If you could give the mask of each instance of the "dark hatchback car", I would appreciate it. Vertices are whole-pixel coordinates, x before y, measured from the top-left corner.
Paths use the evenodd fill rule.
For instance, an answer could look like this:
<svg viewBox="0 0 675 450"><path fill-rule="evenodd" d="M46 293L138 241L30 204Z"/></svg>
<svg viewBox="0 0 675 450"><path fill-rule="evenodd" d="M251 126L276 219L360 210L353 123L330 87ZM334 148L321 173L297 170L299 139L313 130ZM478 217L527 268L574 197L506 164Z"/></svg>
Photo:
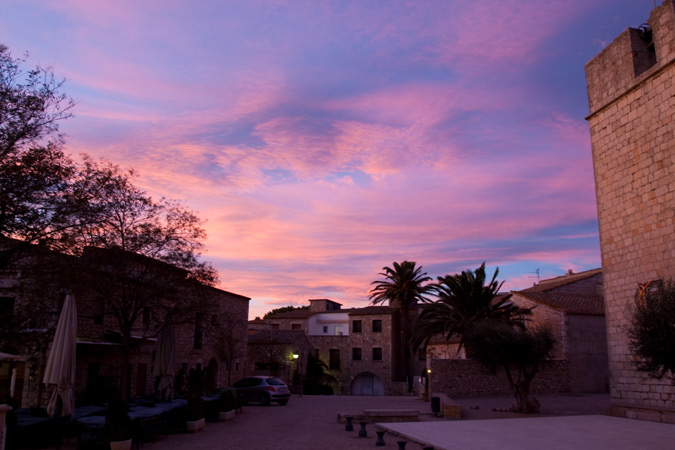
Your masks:
<svg viewBox="0 0 675 450"><path fill-rule="evenodd" d="M245 378L235 383L233 387L237 389L240 399L245 402L257 402L262 406L266 406L273 402L275 402L282 406L287 404L290 397L290 392L286 384L280 378L265 376L254 376Z"/></svg>

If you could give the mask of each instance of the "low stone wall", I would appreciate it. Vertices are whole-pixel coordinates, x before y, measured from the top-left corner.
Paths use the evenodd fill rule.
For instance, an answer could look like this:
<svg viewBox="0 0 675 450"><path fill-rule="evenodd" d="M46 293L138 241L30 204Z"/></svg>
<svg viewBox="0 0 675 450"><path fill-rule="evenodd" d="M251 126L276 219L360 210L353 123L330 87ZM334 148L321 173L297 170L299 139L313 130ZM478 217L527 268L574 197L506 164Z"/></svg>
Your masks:
<svg viewBox="0 0 675 450"><path fill-rule="evenodd" d="M512 394L507 378L503 371L492 374L481 366L478 362L472 360L452 359L431 359L430 387L435 392L442 392L452 398L492 396L493 395L508 395ZM569 362L565 360L551 360L545 362L542 368L533 381L531 388L531 393L547 393L570 392Z"/></svg>

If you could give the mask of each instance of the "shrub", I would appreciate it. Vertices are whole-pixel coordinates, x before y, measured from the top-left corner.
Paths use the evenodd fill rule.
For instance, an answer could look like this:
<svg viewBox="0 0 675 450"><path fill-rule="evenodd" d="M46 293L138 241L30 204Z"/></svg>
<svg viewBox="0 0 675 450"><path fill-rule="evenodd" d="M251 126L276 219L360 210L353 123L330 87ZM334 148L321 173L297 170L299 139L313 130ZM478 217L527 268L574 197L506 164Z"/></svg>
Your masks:
<svg viewBox="0 0 675 450"><path fill-rule="evenodd" d="M629 346L634 355L638 358L636 363L639 370L647 372L654 377L660 379L666 375L675 376L675 313L675 285L672 280L665 282L661 281L641 286L638 290L635 297L634 310L628 329Z"/></svg>
<svg viewBox="0 0 675 450"><path fill-rule="evenodd" d="M199 394L193 393L188 397L187 402L187 410L188 414L187 421L196 421L201 419L205 417L204 410L204 406L205 402Z"/></svg>
<svg viewBox="0 0 675 450"><path fill-rule="evenodd" d="M219 411L230 411L236 409L237 406L236 401L236 392L232 389L226 389L220 394L219 401Z"/></svg>
<svg viewBox="0 0 675 450"><path fill-rule="evenodd" d="M107 442L131 440L132 430L132 425L128 413L127 405L122 400L118 391L110 397L106 414L105 429L104 427L105 437Z"/></svg>

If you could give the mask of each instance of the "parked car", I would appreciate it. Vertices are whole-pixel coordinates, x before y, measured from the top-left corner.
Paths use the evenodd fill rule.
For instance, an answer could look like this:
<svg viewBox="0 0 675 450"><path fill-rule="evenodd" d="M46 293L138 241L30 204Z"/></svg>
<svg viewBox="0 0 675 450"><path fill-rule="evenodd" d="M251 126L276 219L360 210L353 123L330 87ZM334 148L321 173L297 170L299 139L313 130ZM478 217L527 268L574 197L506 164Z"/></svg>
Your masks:
<svg viewBox="0 0 675 450"><path fill-rule="evenodd" d="M275 402L282 406L287 404L290 397L290 392L286 384L280 378L265 376L251 376L238 381L232 386L238 390L240 399L245 403L252 402L257 402L262 406L268 406L271 402Z"/></svg>

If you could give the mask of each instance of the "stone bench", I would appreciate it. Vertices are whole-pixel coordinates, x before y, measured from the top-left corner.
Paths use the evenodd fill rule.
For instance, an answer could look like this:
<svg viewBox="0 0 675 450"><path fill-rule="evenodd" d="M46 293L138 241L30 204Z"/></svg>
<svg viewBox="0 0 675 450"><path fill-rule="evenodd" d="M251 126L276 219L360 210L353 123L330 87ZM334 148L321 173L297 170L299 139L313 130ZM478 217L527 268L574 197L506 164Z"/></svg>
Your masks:
<svg viewBox="0 0 675 450"><path fill-rule="evenodd" d="M445 394L441 393L435 393L431 395L431 398L438 397L440 400L440 413L444 418L453 419L462 419L461 405L449 397Z"/></svg>
<svg viewBox="0 0 675 450"><path fill-rule="evenodd" d="M410 422L419 421L419 411L410 409L363 409L363 415L365 420L371 423L398 422Z"/></svg>

